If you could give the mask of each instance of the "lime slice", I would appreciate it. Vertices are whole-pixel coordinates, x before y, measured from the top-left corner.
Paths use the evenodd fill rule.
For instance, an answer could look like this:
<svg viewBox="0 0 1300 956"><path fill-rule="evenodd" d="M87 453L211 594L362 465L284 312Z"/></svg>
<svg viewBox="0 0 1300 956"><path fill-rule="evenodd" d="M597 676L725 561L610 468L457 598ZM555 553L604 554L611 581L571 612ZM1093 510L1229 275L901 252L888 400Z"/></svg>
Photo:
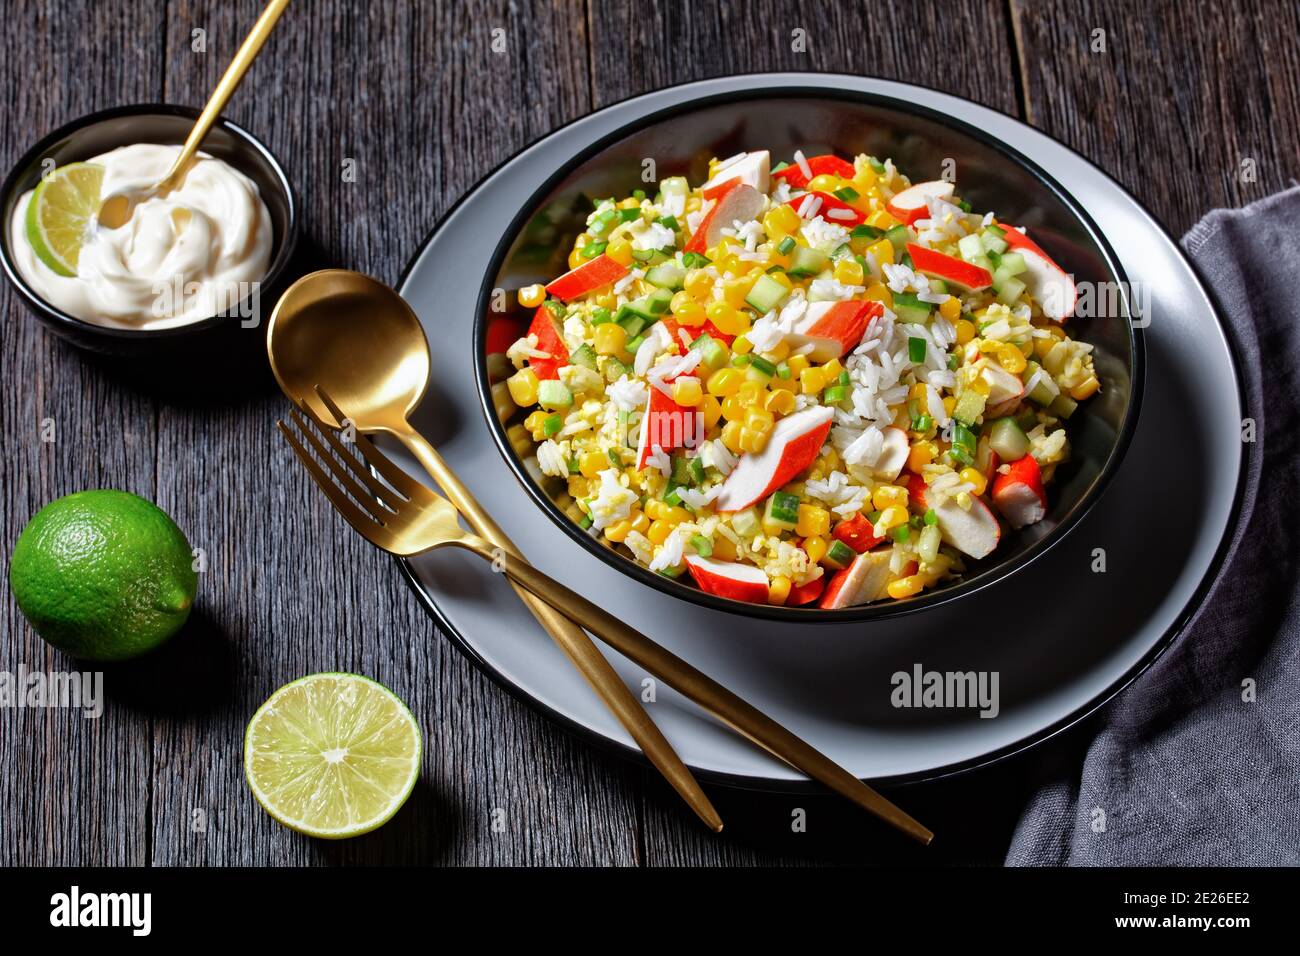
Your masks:
<svg viewBox="0 0 1300 956"><path fill-rule="evenodd" d="M272 817L291 829L317 838L340 839L367 833L388 821L407 800L418 778L421 759L421 737L418 724L401 700L385 687L365 677L337 672L307 676L281 687L257 710L246 730L244 757L246 778L255 798Z"/></svg>
<svg viewBox="0 0 1300 956"><path fill-rule="evenodd" d="M41 180L28 206L26 220L27 237L35 253L47 266L60 275L75 276L82 246L93 225L99 209L104 168L90 163L75 163L55 169Z"/></svg>

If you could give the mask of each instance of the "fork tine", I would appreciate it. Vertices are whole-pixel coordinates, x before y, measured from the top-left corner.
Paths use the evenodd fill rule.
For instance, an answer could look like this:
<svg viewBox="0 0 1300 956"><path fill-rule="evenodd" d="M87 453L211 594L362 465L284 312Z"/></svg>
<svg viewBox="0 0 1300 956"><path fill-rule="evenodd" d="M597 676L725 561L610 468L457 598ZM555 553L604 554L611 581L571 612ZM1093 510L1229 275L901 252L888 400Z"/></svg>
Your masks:
<svg viewBox="0 0 1300 956"><path fill-rule="evenodd" d="M344 441L312 411L305 402L299 406L317 427L317 431L340 456L348 463L349 477L360 480L380 502L395 514L405 502L405 498L373 477L356 459ZM333 466L332 458L322 445L313 431L305 427L305 423L299 419L294 422L312 444L316 451ZM359 500L368 502L369 498L362 492ZM350 486L349 490L355 493L358 489ZM337 474L339 469L331 467Z"/></svg>
<svg viewBox="0 0 1300 956"><path fill-rule="evenodd" d="M355 445L362 455L389 484L408 499L423 500L420 496L427 498L429 489L413 479L393 463L369 438L359 435ZM345 414L318 384L315 389L325 405L340 423L346 419ZM308 414L312 414L308 403L302 403Z"/></svg>
<svg viewBox="0 0 1300 956"><path fill-rule="evenodd" d="M346 463L338 461L300 417L291 411L289 416L331 474L343 485L365 512L369 513L377 523L383 524L393 514L380 506L376 506L365 488L355 480L361 470L360 462L332 442L330 447L336 447Z"/></svg>
<svg viewBox="0 0 1300 956"><path fill-rule="evenodd" d="M373 517L364 512L334 484L283 421L277 421L277 427L311 477L343 518L365 538L382 547L389 536L383 526L377 523Z"/></svg>

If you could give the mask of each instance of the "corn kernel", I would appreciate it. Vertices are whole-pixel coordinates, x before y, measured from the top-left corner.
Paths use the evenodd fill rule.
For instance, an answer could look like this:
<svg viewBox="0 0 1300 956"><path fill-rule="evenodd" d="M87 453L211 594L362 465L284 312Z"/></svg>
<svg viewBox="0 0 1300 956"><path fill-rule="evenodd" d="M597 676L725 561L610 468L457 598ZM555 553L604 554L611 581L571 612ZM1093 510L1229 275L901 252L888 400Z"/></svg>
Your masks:
<svg viewBox="0 0 1300 956"><path fill-rule="evenodd" d="M720 534L713 538L713 557L719 560L734 561L738 557L735 544L731 540Z"/></svg>
<svg viewBox="0 0 1300 956"><path fill-rule="evenodd" d="M721 417L722 413L721 403L714 395L705 395L702 399L700 405L703 416L704 424L706 430L712 429L717 423Z"/></svg>
<svg viewBox="0 0 1300 956"><path fill-rule="evenodd" d="M939 311L942 317L951 322L957 321L961 313L961 301L952 295L939 304Z"/></svg>
<svg viewBox="0 0 1300 956"><path fill-rule="evenodd" d="M796 400L793 391L779 389L770 392L764 399L763 406L769 412L781 415L789 415L795 410Z"/></svg>
<svg viewBox="0 0 1300 956"><path fill-rule="evenodd" d="M545 301L546 295L546 291L544 286L540 284L534 284L518 289L518 298L519 304L525 308L535 308L541 305Z"/></svg>
<svg viewBox="0 0 1300 956"><path fill-rule="evenodd" d="M897 485L880 485L872 492L872 502L875 508L882 511L891 507L899 507L906 508L908 501L908 489Z"/></svg>
<svg viewBox="0 0 1300 956"><path fill-rule="evenodd" d="M868 217L867 224L884 230L891 228L900 223L895 218L884 209L880 209Z"/></svg>
<svg viewBox="0 0 1300 956"><path fill-rule="evenodd" d="M745 300L753 284L753 280L747 277L738 277L724 280L723 285L723 293L724 301L735 309L741 309L745 304Z"/></svg>
<svg viewBox="0 0 1300 956"><path fill-rule="evenodd" d="M891 242L887 239L882 238L869 246L866 252L873 257L878 265L894 264L894 248Z"/></svg>
<svg viewBox="0 0 1300 956"><path fill-rule="evenodd" d="M750 407L747 411L744 423L746 428L756 432L765 434L771 430L774 424L774 414L760 407Z"/></svg>
<svg viewBox="0 0 1300 956"><path fill-rule="evenodd" d="M796 211L787 205L782 204L773 207L764 217L764 223L765 231L769 233L777 232L792 235L798 233L802 225L802 221Z"/></svg>
<svg viewBox="0 0 1300 956"><path fill-rule="evenodd" d="M826 553L830 544L825 537L821 535L814 535L806 538L803 543L803 547L808 556L810 563L815 564L819 562Z"/></svg>
<svg viewBox="0 0 1300 956"><path fill-rule="evenodd" d="M1095 376L1091 375L1077 386L1070 390L1070 396L1077 401L1082 401L1090 397L1098 391L1101 385Z"/></svg>
<svg viewBox="0 0 1300 956"><path fill-rule="evenodd" d="M968 343L974 339L976 330L974 324L968 320L964 319L960 319L955 323L956 337L957 344L964 345Z"/></svg>
<svg viewBox="0 0 1300 956"><path fill-rule="evenodd" d="M811 178L807 186L808 191L813 192L826 192L831 193L840 188L841 181L838 176L827 174L820 174Z"/></svg>
<svg viewBox="0 0 1300 956"><path fill-rule="evenodd" d="M790 350L790 346L787 341L783 340L762 356L769 361L775 364L782 362L789 356Z"/></svg>
<svg viewBox="0 0 1300 956"><path fill-rule="evenodd" d="M711 322L723 333L729 335L739 335L749 330L749 322L746 316L727 302L713 301L706 308L706 317Z"/></svg>
<svg viewBox="0 0 1300 956"><path fill-rule="evenodd" d="M651 519L642 511L637 511L631 519L631 528L639 533L644 534L648 529L651 523Z"/></svg>
<svg viewBox="0 0 1300 956"><path fill-rule="evenodd" d="M759 432L743 426L740 430L739 443L741 451L757 454L762 452L766 446L769 435L765 432Z"/></svg>
<svg viewBox="0 0 1300 956"><path fill-rule="evenodd" d="M721 414L729 423L742 421L747 410L747 405L742 401L738 395L732 395L725 398L721 401Z"/></svg>
<svg viewBox="0 0 1300 956"><path fill-rule="evenodd" d="M908 518L908 513L906 508L898 505L892 505L882 510L882 511L876 524L886 530L890 530L907 522Z"/></svg>
<svg viewBox="0 0 1300 956"><path fill-rule="evenodd" d="M891 582L887 586L887 592L890 597L896 599L901 599L912 596L920 592L926 584L923 575L914 574Z"/></svg>
<svg viewBox="0 0 1300 956"><path fill-rule="evenodd" d="M567 262L570 269L574 269L583 264L584 260L579 251L575 248L568 257Z"/></svg>
<svg viewBox="0 0 1300 956"><path fill-rule="evenodd" d="M613 543L622 543L633 528L633 522L629 519L624 519L604 527L604 536Z"/></svg>
<svg viewBox="0 0 1300 956"><path fill-rule="evenodd" d="M787 363L793 378L798 378L804 370L810 367L810 362L806 355L798 354L789 358Z"/></svg>
<svg viewBox="0 0 1300 956"><path fill-rule="evenodd" d="M936 447L932 441L918 441L911 446L907 463L908 470L918 474L924 466L931 463L936 455Z"/></svg>
<svg viewBox="0 0 1300 956"><path fill-rule="evenodd" d="M616 355L623 352L627 339L627 333L623 326L613 322L607 322L596 326L594 333L594 347L597 353L604 355Z"/></svg>
<svg viewBox="0 0 1300 956"><path fill-rule="evenodd" d="M715 371L710 375L707 384L707 390L712 396L726 397L736 394L744 379L743 372L734 368L723 368Z"/></svg>
<svg viewBox="0 0 1300 956"><path fill-rule="evenodd" d="M657 545L663 543L667 538L671 532L673 527L668 521L661 519L657 519L652 522L646 532L646 537L653 543Z"/></svg>
<svg viewBox="0 0 1300 956"><path fill-rule="evenodd" d="M731 347L734 354L740 355L749 354L752 350L752 344L746 336L742 334L735 338Z"/></svg>
<svg viewBox="0 0 1300 956"><path fill-rule="evenodd" d="M713 283L712 277L703 270L695 269L687 272L684 281L684 291L697 300L704 300L710 295Z"/></svg>
<svg viewBox="0 0 1300 956"><path fill-rule="evenodd" d="M518 371L507 379L507 387L513 401L520 407L526 407L536 404L539 384L535 372L530 368L526 367Z"/></svg>
<svg viewBox="0 0 1300 956"><path fill-rule="evenodd" d="M610 467L610 461L606 454L596 451L584 453L579 460L579 471L586 478L593 479L598 477L600 472Z"/></svg>
<svg viewBox="0 0 1300 956"><path fill-rule="evenodd" d="M689 521L692 517L691 513L684 508L677 506L669 506L664 513L662 520L673 526Z"/></svg>
<svg viewBox="0 0 1300 956"><path fill-rule="evenodd" d="M656 520L662 518L669 506L657 499L648 499L644 506L644 513L648 515L651 520Z"/></svg>
<svg viewBox="0 0 1300 956"><path fill-rule="evenodd" d="M849 285L861 285L864 277L862 266L854 259L844 256L836 262L833 272L834 279L838 282Z"/></svg>
<svg viewBox="0 0 1300 956"><path fill-rule="evenodd" d="M956 398L953 396L948 396L941 400L947 416L951 417L956 406Z"/></svg>
<svg viewBox="0 0 1300 956"><path fill-rule="evenodd" d="M699 378L692 376L681 376L672 383L672 398L679 405L687 407L694 407L700 404L703 399L703 391Z"/></svg>
<svg viewBox="0 0 1300 956"><path fill-rule="evenodd" d="M730 419L726 425L722 428L720 437L725 447L733 454L738 454L742 451L741 442L741 434L743 427L737 419ZM725 403L724 404L724 415L726 414Z"/></svg>
<svg viewBox="0 0 1300 956"><path fill-rule="evenodd" d="M878 282L874 282L867 287L864 293L864 299L880 302L888 308L892 310L893 306L893 296L892 292L884 283Z"/></svg>
<svg viewBox="0 0 1300 956"><path fill-rule="evenodd" d="M825 374L827 383L831 382L839 376L844 369L838 358L833 358L822 366L822 368Z"/></svg>
<svg viewBox="0 0 1300 956"><path fill-rule="evenodd" d="M633 258L631 245L627 240L619 240L609 241L604 253L611 259L625 267L631 264Z"/></svg>
<svg viewBox="0 0 1300 956"><path fill-rule="evenodd" d="M800 374L801 391L806 395L819 394L825 388L826 380L826 372L821 368L814 367L803 370Z"/></svg>
<svg viewBox="0 0 1300 956"><path fill-rule="evenodd" d="M791 588L791 579L785 576L776 576L769 581L768 600L769 604L776 605L784 605L788 599Z"/></svg>
<svg viewBox="0 0 1300 956"><path fill-rule="evenodd" d="M830 525L830 513L825 509L816 505L806 504L799 504L797 511L798 517L796 527L796 533L804 537L827 535Z"/></svg>
<svg viewBox="0 0 1300 956"><path fill-rule="evenodd" d="M743 405L750 406L756 404L760 399L765 390L762 383L748 379L744 379L737 391L736 396Z"/></svg>
<svg viewBox="0 0 1300 956"><path fill-rule="evenodd" d="M982 495L987 487L987 479L984 474L972 467L965 467L960 471L959 476L962 482L968 483L974 486L974 495Z"/></svg>

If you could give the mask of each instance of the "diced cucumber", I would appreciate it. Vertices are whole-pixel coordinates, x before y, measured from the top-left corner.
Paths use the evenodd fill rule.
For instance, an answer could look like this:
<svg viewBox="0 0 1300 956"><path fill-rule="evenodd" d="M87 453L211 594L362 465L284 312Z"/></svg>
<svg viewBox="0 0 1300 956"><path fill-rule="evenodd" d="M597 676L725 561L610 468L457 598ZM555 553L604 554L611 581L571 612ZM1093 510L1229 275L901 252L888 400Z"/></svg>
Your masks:
<svg viewBox="0 0 1300 956"><path fill-rule="evenodd" d="M765 314L773 310L788 293L787 288L769 275L763 274L757 278L747 296L745 301L761 315Z"/></svg>
<svg viewBox="0 0 1300 956"><path fill-rule="evenodd" d="M891 228L885 232L884 238L888 239L893 246L896 255L899 255L905 250L907 243L911 241L911 230L906 226L901 224Z"/></svg>
<svg viewBox="0 0 1300 956"><path fill-rule="evenodd" d="M947 282L941 279L931 277L929 280L930 291L937 294L949 294L949 289Z"/></svg>
<svg viewBox="0 0 1300 956"><path fill-rule="evenodd" d="M995 420L990 426L988 436L989 446L1003 462L1017 461L1029 451L1030 443L1023 430L1013 418L1007 417Z"/></svg>
<svg viewBox="0 0 1300 956"><path fill-rule="evenodd" d="M963 237L958 243L958 250L962 258L969 262L971 262L984 255L984 250L980 236L976 234L972 234Z"/></svg>
<svg viewBox="0 0 1300 956"><path fill-rule="evenodd" d="M543 420L543 435L548 438L558 433L563 428L563 417L557 414L553 414Z"/></svg>
<svg viewBox="0 0 1300 956"><path fill-rule="evenodd" d="M661 288L675 291L681 289L685 275L685 270L672 262L665 262L646 271L645 280L651 284Z"/></svg>
<svg viewBox="0 0 1300 956"><path fill-rule="evenodd" d="M646 326L648 322L647 318L637 314L630 309L630 307L624 307L628 309L628 314L619 319L618 322L625 330L630 339L638 337L640 333Z"/></svg>
<svg viewBox="0 0 1300 956"><path fill-rule="evenodd" d="M821 563L834 570L840 570L846 567L855 560L857 553L854 549L839 539L834 539L822 559Z"/></svg>
<svg viewBox="0 0 1300 956"><path fill-rule="evenodd" d="M1027 265L1023 257L1020 253L1007 253L1000 256L998 260L998 267L997 271L1008 276L1014 276L1018 275L1026 270Z"/></svg>
<svg viewBox="0 0 1300 956"><path fill-rule="evenodd" d="M1049 405L1048 410L1061 418L1069 419L1077 408L1078 402L1066 394L1063 393L1056 396Z"/></svg>
<svg viewBox="0 0 1300 956"><path fill-rule="evenodd" d="M613 321L613 317L607 308L600 307L596 307L591 313L588 321L590 325L594 326L611 322Z"/></svg>
<svg viewBox="0 0 1300 956"><path fill-rule="evenodd" d="M814 276L818 274L828 266L829 259L826 254L808 247L799 246L793 251L791 265L786 271L791 275L803 277Z"/></svg>
<svg viewBox="0 0 1300 956"><path fill-rule="evenodd" d="M997 300L1006 305L1013 305L1018 301L1027 286L1020 280L1013 277L1007 277L999 284L995 284L997 291Z"/></svg>
<svg viewBox="0 0 1300 956"><path fill-rule="evenodd" d="M979 235L979 241L982 248L986 253L992 253L1001 254L1008 248L1008 244L1003 238L988 231L986 231Z"/></svg>
<svg viewBox="0 0 1300 956"><path fill-rule="evenodd" d="M690 190L688 181L683 177L669 177L660 182L660 191L666 197L675 195L683 197L687 196Z"/></svg>
<svg viewBox="0 0 1300 956"><path fill-rule="evenodd" d="M764 519L765 523L788 530L792 530L796 527L798 518L797 509L799 500L797 496L778 491L769 498L766 504Z"/></svg>
<svg viewBox="0 0 1300 956"><path fill-rule="evenodd" d="M732 516L731 525L733 530L742 537L752 537L759 533L761 526L760 516L756 509L751 507L742 511L737 512Z"/></svg>
<svg viewBox="0 0 1300 956"><path fill-rule="evenodd" d="M702 458L697 455L696 457L689 459L689 471L692 484L698 485L704 481L706 469Z"/></svg>
<svg viewBox="0 0 1300 956"><path fill-rule="evenodd" d="M893 309L899 321L910 323L923 323L928 319L931 309L931 305L919 299L914 293L895 293L893 299Z"/></svg>
<svg viewBox="0 0 1300 956"><path fill-rule="evenodd" d="M597 354L592 347L584 343L572 352L570 358L572 364L576 364L594 371L598 370L598 358Z"/></svg>
<svg viewBox="0 0 1300 956"><path fill-rule="evenodd" d="M616 382L626 375L632 374L632 369L615 356L608 356L604 359L602 372L608 382Z"/></svg>
<svg viewBox="0 0 1300 956"><path fill-rule="evenodd" d="M538 389L538 402L543 408L552 409L567 409L573 404L573 396L568 387L558 380L548 379L540 382Z"/></svg>
<svg viewBox="0 0 1300 956"><path fill-rule="evenodd" d="M677 485L691 485L690 463L684 456L674 456L671 460L671 481Z"/></svg>
<svg viewBox="0 0 1300 956"><path fill-rule="evenodd" d="M726 346L705 333L694 340L689 347L693 350L699 350L702 354L702 364L708 368L714 370L724 367L728 364L729 352Z"/></svg>

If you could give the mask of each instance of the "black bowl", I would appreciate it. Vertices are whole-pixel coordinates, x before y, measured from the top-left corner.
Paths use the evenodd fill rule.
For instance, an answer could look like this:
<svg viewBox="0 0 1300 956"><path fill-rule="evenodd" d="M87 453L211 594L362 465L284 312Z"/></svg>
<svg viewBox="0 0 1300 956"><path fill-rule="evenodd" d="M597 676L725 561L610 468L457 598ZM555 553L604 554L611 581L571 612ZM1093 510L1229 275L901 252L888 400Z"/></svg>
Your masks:
<svg viewBox="0 0 1300 956"><path fill-rule="evenodd" d="M1062 186L1024 156L971 125L893 97L785 86L686 101L628 125L576 156L543 185L518 214L489 263L479 300L474 357L483 406L500 451L527 492L566 535L622 572L665 593L705 606L743 615L803 622L866 621L915 612L965 596L1013 574L1059 541L1097 501L1121 461L1135 429L1145 365L1142 338L1129 319L1126 278L1110 246L1080 204ZM1045 520L1016 532L1005 528L998 550L986 560L971 563L965 576L912 598L836 610L777 607L744 603L707 594L687 582L653 573L599 542L566 517L548 490L535 481L511 446L505 430L514 419L501 420L494 408L491 384L504 371L488 352L520 327L526 316L502 312L499 292L550 279L568 269L565 259L595 197L620 196L646 186L641 174L652 159L655 178L685 174L693 185L704 181L709 158L760 148L771 149L774 162L794 153L889 156L913 182L940 178L953 161L960 193L977 211L994 211L1001 220L1032 228L1032 235L1077 281L1109 296L1093 295L1094 317L1071 319L1070 335L1092 345L1103 392L1080 406L1066 427L1073 448L1071 462L1058 467Z"/></svg>
<svg viewBox="0 0 1300 956"><path fill-rule="evenodd" d="M64 125L35 144L16 164L0 188L0 215L4 216L0 236L0 263L8 280L31 311L54 332L81 347L103 353L144 356L209 348L231 340L246 316L260 316L261 300L272 303L299 239L295 195L286 173L268 148L241 127L219 119L202 143L202 151L226 162L255 182L269 213L274 231L272 251L267 273L247 300L220 314L175 327L137 330L100 326L68 314L42 299L21 276L11 254L9 225L17 200L38 183L46 159L58 166L92 157L117 147L137 143L182 144L201 111L188 107L157 104L136 104L96 112Z"/></svg>

